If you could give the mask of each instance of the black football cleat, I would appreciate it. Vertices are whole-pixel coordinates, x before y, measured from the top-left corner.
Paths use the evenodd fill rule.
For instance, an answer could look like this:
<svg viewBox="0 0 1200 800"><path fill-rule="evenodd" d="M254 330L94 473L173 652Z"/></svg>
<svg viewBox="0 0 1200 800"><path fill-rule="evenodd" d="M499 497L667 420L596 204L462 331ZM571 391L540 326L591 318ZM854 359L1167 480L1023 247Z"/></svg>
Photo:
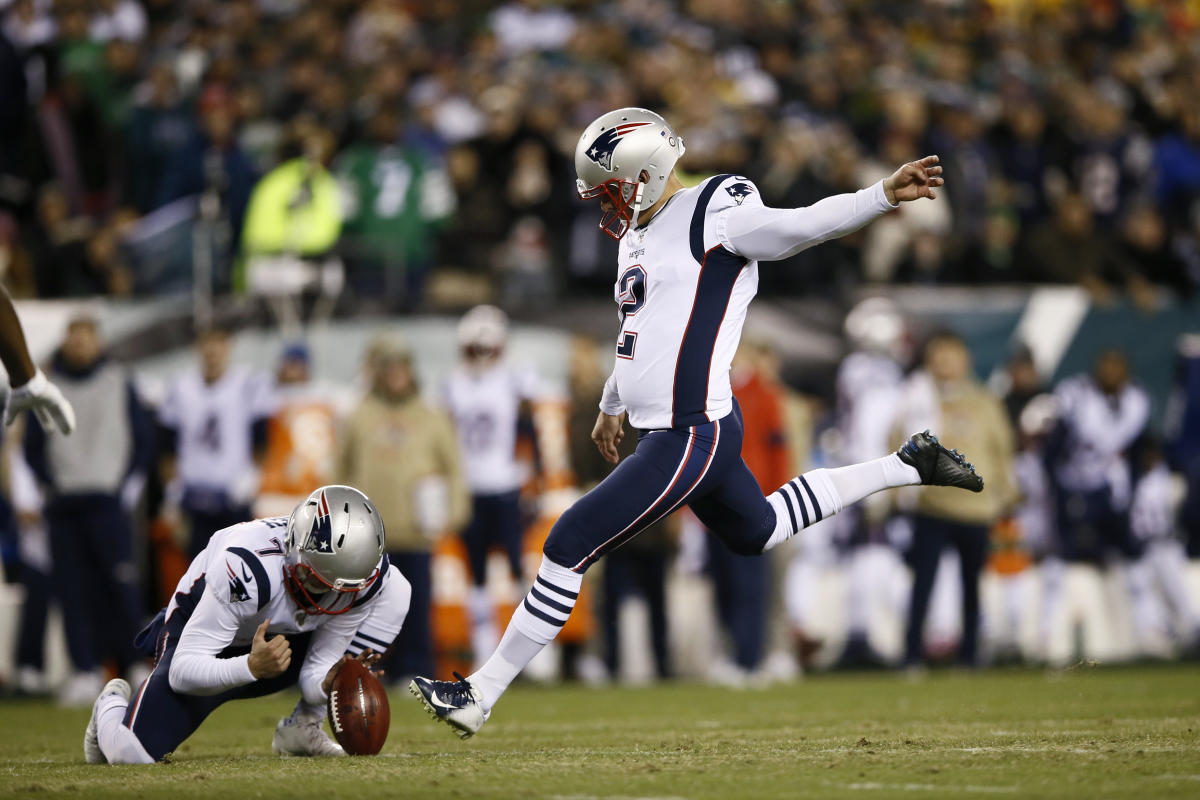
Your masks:
<svg viewBox="0 0 1200 800"><path fill-rule="evenodd" d="M413 679L409 686L410 693L420 699L428 712L437 720L447 723L461 739L467 739L479 730L490 714L482 708L482 692L457 673L453 673L457 681L438 681L418 676Z"/></svg>
<svg viewBox="0 0 1200 800"><path fill-rule="evenodd" d="M947 450L930 431L912 434L909 440L896 452L900 459L915 468L919 473L922 485L937 486L951 486L966 489L973 492L981 492L984 486L983 479L976 473L974 465L966 461L964 456L956 450Z"/></svg>

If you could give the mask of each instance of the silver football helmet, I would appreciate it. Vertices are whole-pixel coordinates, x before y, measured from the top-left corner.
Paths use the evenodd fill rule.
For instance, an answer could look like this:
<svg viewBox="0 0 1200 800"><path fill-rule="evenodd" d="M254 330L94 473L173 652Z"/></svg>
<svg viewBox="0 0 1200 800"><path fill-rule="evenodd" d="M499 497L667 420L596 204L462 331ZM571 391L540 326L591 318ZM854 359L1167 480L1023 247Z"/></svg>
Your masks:
<svg viewBox="0 0 1200 800"><path fill-rule="evenodd" d="M370 586L379 576L385 541L384 524L375 506L363 493L349 486L330 485L319 488L294 509L288 520L285 548L285 584L294 601L308 614L341 614L351 609L356 594Z"/></svg>
<svg viewBox="0 0 1200 800"><path fill-rule="evenodd" d="M684 143L662 116L645 109L630 107L615 110L602 115L585 128L574 153L578 193L582 199L607 198L611 206L601 218L600 228L619 241L636 220L641 209L654 204L662 195L675 164L685 151ZM645 182L640 179L644 171L648 177Z"/></svg>
<svg viewBox="0 0 1200 800"><path fill-rule="evenodd" d="M468 359L495 358L502 352L506 344L508 329L508 318L504 311L493 305L479 305L471 309L463 316L458 325L457 332L459 345L463 353Z"/></svg>

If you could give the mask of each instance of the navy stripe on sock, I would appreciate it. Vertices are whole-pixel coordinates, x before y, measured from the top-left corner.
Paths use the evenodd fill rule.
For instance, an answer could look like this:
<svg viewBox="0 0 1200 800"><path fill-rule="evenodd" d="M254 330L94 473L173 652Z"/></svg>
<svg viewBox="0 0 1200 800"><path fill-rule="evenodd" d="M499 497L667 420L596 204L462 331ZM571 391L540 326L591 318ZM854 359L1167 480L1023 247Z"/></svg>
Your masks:
<svg viewBox="0 0 1200 800"><path fill-rule="evenodd" d="M544 604L556 610L568 615L572 612L574 606L569 606L553 600L548 597L538 590L536 587L531 587L530 594Z"/></svg>
<svg viewBox="0 0 1200 800"><path fill-rule="evenodd" d="M572 600L577 600L578 596L578 592L574 592L563 589L543 579L541 575L538 575L535 579L535 583L541 583L544 588L557 593Z"/></svg>
<svg viewBox="0 0 1200 800"><path fill-rule="evenodd" d="M357 640L355 640L350 643L352 648L356 647L360 650L374 649L369 646Z"/></svg>
<svg viewBox="0 0 1200 800"><path fill-rule="evenodd" d="M807 508L799 492L799 488L794 479L788 483L787 486L792 488L796 495L796 500L799 505L803 519L804 527L808 527L810 522Z"/></svg>
<svg viewBox="0 0 1200 800"><path fill-rule="evenodd" d="M539 619L556 627L560 628L565 624L565 620L557 620L533 606L526 597L523 602L524 608L531 614Z"/></svg>
<svg viewBox="0 0 1200 800"><path fill-rule="evenodd" d="M785 486L778 491L785 501L789 515L792 529L794 531L798 531L797 520L793 503Z"/></svg>
<svg viewBox="0 0 1200 800"><path fill-rule="evenodd" d="M799 476L800 481L812 502L817 522L821 521L823 517L821 510L814 493L806 480L803 476Z"/></svg>
<svg viewBox="0 0 1200 800"><path fill-rule="evenodd" d="M386 649L390 644L384 641L361 632L355 634L356 638L360 638Z"/></svg>

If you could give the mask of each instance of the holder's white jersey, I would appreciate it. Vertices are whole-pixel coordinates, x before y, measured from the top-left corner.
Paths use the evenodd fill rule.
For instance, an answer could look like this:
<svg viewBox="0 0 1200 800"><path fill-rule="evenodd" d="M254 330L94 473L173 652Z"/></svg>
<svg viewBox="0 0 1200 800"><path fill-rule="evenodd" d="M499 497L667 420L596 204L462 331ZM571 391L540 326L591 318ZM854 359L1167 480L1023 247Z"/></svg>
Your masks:
<svg viewBox="0 0 1200 800"><path fill-rule="evenodd" d="M733 410L729 372L750 303L758 288L758 260L779 260L815 244L853 231L890 209L881 182L859 192L834 196L802 209L765 208L753 183L743 176L718 175L693 188L677 191L647 224L629 230L619 245L618 276L614 291L621 324L614 370L606 386L600 409L609 415L626 411L632 427L642 429L686 427L720 419Z"/></svg>
<svg viewBox="0 0 1200 800"><path fill-rule="evenodd" d="M517 425L522 400L533 400L537 392L537 376L502 361L484 369L476 370L461 365L448 376L442 392L444 404L454 420L468 485L474 494L498 494L518 490L527 478L516 458Z"/></svg>
<svg viewBox="0 0 1200 800"><path fill-rule="evenodd" d="M172 661L170 679L172 688L183 693L206 695L218 693L256 680L248 669L248 656L220 657L228 646L249 646L259 625L269 618L268 636L314 633L298 680L306 702L321 703L326 699L320 685L332 664L345 653L356 654L366 649L385 650L398 633L408 609L411 591L408 581L382 557L379 577L357 596L345 599L353 608L340 615L305 614L292 599L284 584L284 543L287 521L286 516L249 521L218 531L189 566L165 611L168 627L173 615L182 614L186 620Z"/></svg>

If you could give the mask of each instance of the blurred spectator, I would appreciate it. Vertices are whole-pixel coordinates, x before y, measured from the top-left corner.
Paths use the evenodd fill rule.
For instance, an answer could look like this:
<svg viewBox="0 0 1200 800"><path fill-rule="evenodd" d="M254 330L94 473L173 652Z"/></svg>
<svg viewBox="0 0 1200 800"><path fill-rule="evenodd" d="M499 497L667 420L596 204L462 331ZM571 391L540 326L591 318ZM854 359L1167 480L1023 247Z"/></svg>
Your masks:
<svg viewBox="0 0 1200 800"><path fill-rule="evenodd" d="M39 297L54 298L87 296L104 293L106 278L91 269L87 261L86 242L91 226L87 218L71 215L66 195L56 184L49 184L42 188L37 201L37 223L28 228L29 238L26 243L34 265L34 277Z"/></svg>
<svg viewBox="0 0 1200 800"><path fill-rule="evenodd" d="M847 314L844 327L851 350L842 361L837 371L837 432L842 435L836 463L851 464L866 461L889 449L903 387L904 373L903 362L909 358L908 326L898 307L886 297L871 297L859 303ZM879 493L852 507L827 524L846 565L847 638L838 665L853 668L878 668L887 662L868 638L878 608L890 606L893 593L891 578L903 568L889 535L889 523L893 515L894 498L888 493Z"/></svg>
<svg viewBox="0 0 1200 800"><path fill-rule="evenodd" d="M200 196L202 200L200 211L206 220L220 226L223 249L231 254L240 240L242 226L255 176L251 163L238 144L236 137L236 120L230 99L222 88L212 87L198 100L199 124L185 144L174 151L163 172L158 193L158 206L183 198Z"/></svg>
<svg viewBox="0 0 1200 800"><path fill-rule="evenodd" d="M992 524L1010 509L1016 498L1012 481L1014 434L1002 405L973 375L970 355L962 338L951 332L934 333L925 346L924 371L911 377L897 441L904 431L931 427L945 440L971 455L980 475L985 476L985 491L975 494L939 487L919 489L910 557L914 579L908 615L905 662L910 667L924 662L924 623L942 551L951 544L959 553L962 585L962 631L957 659L966 667L979 664L978 635L980 623L979 582L988 549L988 532Z"/></svg>
<svg viewBox="0 0 1200 800"><path fill-rule="evenodd" d="M101 664L110 657L124 674L138 663L132 640L142 622L133 530L129 514L139 498L152 457L152 428L128 373L105 358L96 320L85 314L72 318L48 374L76 409L79 425L73 436L62 436L45 431L33 415L27 421L24 455L46 494L45 517L49 528L55 585L60 599L74 674L59 697L67 705L87 705L102 685Z"/></svg>
<svg viewBox="0 0 1200 800"><path fill-rule="evenodd" d="M275 394L277 409L268 424L267 441L263 459L260 492L255 508L255 515L287 514L315 488L335 482L334 461L336 455L337 417L328 386L312 381L310 351L303 342L294 342L283 349L276 372Z"/></svg>
<svg viewBox="0 0 1200 800"><path fill-rule="evenodd" d="M1184 650L1194 654L1200 651L1200 612L1190 596L1187 586L1188 563L1183 546L1177 536L1177 523L1180 494L1165 461L1161 443L1152 437L1142 448L1141 476L1134 489L1130 510L1132 533L1145 549L1142 566L1148 571L1151 591L1162 601L1154 604L1161 612L1154 616L1148 630L1139 630L1139 638L1153 635L1172 640Z"/></svg>
<svg viewBox="0 0 1200 800"><path fill-rule="evenodd" d="M1004 383L1001 395L1010 422L1015 430L1020 429L1022 416L1027 406L1032 399L1042 394L1045 390L1031 351L1027 346L1022 344L1015 349L1005 364Z"/></svg>
<svg viewBox="0 0 1200 800"><path fill-rule="evenodd" d="M467 551L472 583L468 604L472 629L472 648L477 664L482 664L499 642L492 599L487 590L487 563L489 551L497 547L505 551L512 580L519 585L524 585L523 556L524 534L520 490L530 477L516 455L517 435L522 429L533 434L532 403L538 392L538 378L535 372L512 365L504 359L508 335L508 318L499 308L483 305L469 310L458 323L457 337L461 361L448 377L440 394L456 430L458 446L472 500L472 515L461 535Z"/></svg>
<svg viewBox="0 0 1200 800"><path fill-rule="evenodd" d="M1179 515L1189 557L1200 558L1200 333L1182 336L1178 344L1176 375L1168 409L1166 430L1168 461L1172 468L1183 476L1187 486L1186 495Z"/></svg>
<svg viewBox="0 0 1200 800"><path fill-rule="evenodd" d="M186 517L189 529L189 552L192 559L205 547L213 532L252 518L252 505L259 491L260 469L266 443L268 421L274 411L274 399L267 379L241 366L230 367L230 332L217 326L202 332L197 339L200 367L187 370L175 378L158 413L161 429L163 482Z"/></svg>
<svg viewBox="0 0 1200 800"><path fill-rule="evenodd" d="M413 309L420 304L425 279L436 258L437 229L454 211L454 197L446 173L427 153L402 143L398 117L393 109L385 108L375 111L367 129L367 141L350 146L339 158L335 165L346 203L345 239L342 248L351 267L351 283L365 297L382 294L391 306L399 302Z"/></svg>
<svg viewBox="0 0 1200 800"><path fill-rule="evenodd" d="M1089 561L1101 564L1110 549L1132 560L1141 556L1141 549L1130 534L1128 513L1134 475L1131 453L1149 423L1150 400L1145 390L1131 380L1125 354L1111 349L1098 356L1091 374L1067 378L1055 388L1058 422L1045 447L1044 456L1057 492L1059 547L1065 561Z"/></svg>
<svg viewBox="0 0 1200 800"><path fill-rule="evenodd" d="M1104 233L1097 231L1094 216L1082 195L1072 193L1062 196L1055 205L1052 219L1042 222L1032 233L1027 241L1028 251L1022 259L1029 279L1038 282L1071 283L1081 285L1089 290L1097 300L1106 301L1111 299L1114 283L1119 281L1118 265L1114 259L1111 245Z"/></svg>
<svg viewBox="0 0 1200 800"><path fill-rule="evenodd" d="M414 674L429 674L433 667L431 620L432 595L431 552L434 539L460 527L468 518L468 496L453 426L447 414L426 404L420 397L408 346L390 338L371 343L374 362L371 389L346 422L338 453L336 473L344 483L355 486L374 499L386 526L388 556L413 586L409 615L385 665L391 680L402 682Z"/></svg>
<svg viewBox="0 0 1200 800"><path fill-rule="evenodd" d="M737 686L747 686L750 674L760 666L765 651L769 603L773 591L770 558L733 554L717 536L708 532L708 567L712 576L718 617L732 643L733 669L716 673L715 679ZM776 379L769 371L770 353L764 344L744 342L733 362L731 381L735 399L740 408L744 427L742 457L766 495L788 482L791 476L784 422L783 395Z"/></svg>
<svg viewBox="0 0 1200 800"><path fill-rule="evenodd" d="M182 102L174 73L167 64L158 64L151 68L145 79L134 91L127 133L127 149L134 156L126 160L125 200L142 213L148 213L160 205L159 184L161 177L180 150L189 145L194 134L194 120Z"/></svg>
<svg viewBox="0 0 1200 800"><path fill-rule="evenodd" d="M255 185L247 214L242 245L246 255L247 285L253 293L266 297L285 329L298 328L301 314L299 299L302 293L315 292L321 302L320 310L314 311L314 318L326 318L344 285L344 272L341 262L333 253L342 226L342 211L336 182L325 166L332 154L333 142L329 132L306 120L295 125L290 135L291 157L272 170Z"/></svg>
<svg viewBox="0 0 1200 800"><path fill-rule="evenodd" d="M44 497L24 456L22 444L10 448L10 440L6 438L4 445L7 471L7 499L11 499L12 523L17 538L16 553L6 552L4 565L6 573L15 568L24 594L18 626L15 659L16 672L15 680L17 693L32 695L44 694L49 689L46 672L46 652L49 612L56 593L53 577L53 561L49 536L43 515ZM23 440L23 420L9 429L13 438Z"/></svg>

